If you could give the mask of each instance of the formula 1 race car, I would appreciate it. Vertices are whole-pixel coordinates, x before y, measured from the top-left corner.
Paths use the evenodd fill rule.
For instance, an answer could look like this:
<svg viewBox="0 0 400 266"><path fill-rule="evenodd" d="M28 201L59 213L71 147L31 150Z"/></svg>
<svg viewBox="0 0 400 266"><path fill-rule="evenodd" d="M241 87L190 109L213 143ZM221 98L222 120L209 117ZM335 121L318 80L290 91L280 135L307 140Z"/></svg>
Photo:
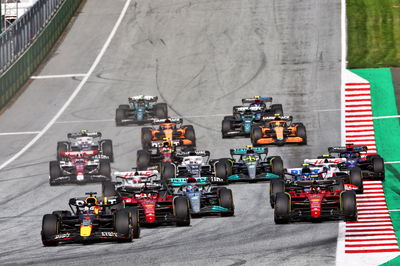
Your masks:
<svg viewBox="0 0 400 266"><path fill-rule="evenodd" d="M190 226L190 218L189 205L188 201L185 197L173 195L173 193L165 184L157 183L146 178L139 172L140 177L134 174L129 178L131 174L127 174L124 182L114 184L110 182L103 183L103 196L117 196L121 197L127 207L134 207L138 209L139 213L139 220L141 225L157 225L174 223L178 226ZM150 174L148 178L152 179L152 174Z"/></svg>
<svg viewBox="0 0 400 266"><path fill-rule="evenodd" d="M233 116L225 116L222 122L222 126L221 130L223 138L230 138L238 136L243 136L248 137L250 134L252 126L258 123L262 123L262 112L263 108L258 106L235 106L233 110Z"/></svg>
<svg viewBox="0 0 400 266"><path fill-rule="evenodd" d="M135 238L139 238L140 234L140 227L138 217L138 211L134 208L127 208L123 209L121 203L120 199L114 198L104 198L100 199L95 196L96 192L85 193L90 196L83 198L70 198L69 203L72 212L68 210L55 211L51 214L43 215L41 235L43 246L55 246L62 242L82 242L105 241L130 242Z"/></svg>
<svg viewBox="0 0 400 266"><path fill-rule="evenodd" d="M65 152L60 153L61 157L61 161L50 161L50 171L49 182L51 186L72 183L76 183L99 182L109 180L111 180L111 172L110 161L107 159L98 159L95 157L99 154L99 150L87 151Z"/></svg>
<svg viewBox="0 0 400 266"><path fill-rule="evenodd" d="M181 151L175 153L175 161L171 163L167 162L161 165L161 178L167 182L169 179L177 177L206 177L210 179L214 183L223 184L227 184L229 174L228 170L227 163L224 159L217 159L209 160L210 152L197 150L198 151Z"/></svg>
<svg viewBox="0 0 400 266"><path fill-rule="evenodd" d="M367 155L364 159L363 153L366 153L368 149L366 146L359 146L347 143L345 147L329 147L328 151L330 155L334 154L338 154L338 158L343 158L347 161L341 165L342 169L345 170L353 169L354 167L358 167L361 169L362 173L364 179L373 179L384 180L385 176L384 159L379 155Z"/></svg>
<svg viewBox="0 0 400 266"><path fill-rule="evenodd" d="M137 166L138 170L145 170L149 167L155 166L159 168L161 167L161 164L169 162L169 163L173 163L177 160L176 156L176 152L181 150L183 146L179 146L181 141L172 141L165 138L163 142L152 142L152 147L147 150L137 150Z"/></svg>
<svg viewBox="0 0 400 266"><path fill-rule="evenodd" d="M190 177L188 178L175 178L171 179L171 186L175 188L175 194L183 196L189 200L190 210L192 216L200 216L210 214L219 214L222 216L234 216L234 205L232 191L225 187L213 187L206 177Z"/></svg>
<svg viewBox="0 0 400 266"><path fill-rule="evenodd" d="M280 156L273 156L267 157L268 149L263 147L257 148L250 146L246 147L248 148L236 149L230 149L231 159L223 159L222 161L226 163L227 168L226 172L230 173L228 178L229 182L243 181L248 182L264 181L276 178L280 178L284 172L283 162Z"/></svg>
<svg viewBox="0 0 400 266"><path fill-rule="evenodd" d="M279 117L278 115L274 117L266 117L262 119L266 122L262 125L254 125L251 130L250 137L251 141L254 146L266 145L271 144L275 144L279 146L283 145L287 143L292 143L302 145L307 145L306 127L301 123L292 123L292 117L290 116Z"/></svg>
<svg viewBox="0 0 400 266"><path fill-rule="evenodd" d="M144 150L148 150L152 147L156 146L164 141L164 139L175 141L179 142L179 146L184 146L188 148L192 148L196 147L196 140L195 133L194 129L192 125L181 125L183 121L182 119L174 119L170 118L168 119L163 119L153 120L153 125L158 125L158 128L145 127L141 129L141 137L142 147Z"/></svg>
<svg viewBox="0 0 400 266"><path fill-rule="evenodd" d="M261 107L262 109L262 116L272 116L276 114L283 116L283 109L282 104L272 104L268 107L266 103L272 103L273 98L271 97L265 97L255 96L252 98L246 98L242 99L242 103L243 105L248 104L249 107Z"/></svg>
<svg viewBox="0 0 400 266"><path fill-rule="evenodd" d="M140 125L148 123L152 123L154 118L162 119L166 119L168 116L168 109L166 103L156 103L159 97L155 96L151 96L137 95L139 96L128 97L129 103L128 105L120 105L116 110L116 116L115 118L117 126L121 126L131 124L138 124Z"/></svg>
<svg viewBox="0 0 400 266"><path fill-rule="evenodd" d="M80 130L80 132L74 133L68 133L67 135L68 141L61 141L57 142L57 160L61 161L61 152L77 151L81 151L98 150L103 159L109 159L112 163L114 160L112 141L109 139L101 139L102 135L101 132L88 132L88 130Z"/></svg>
<svg viewBox="0 0 400 266"><path fill-rule="evenodd" d="M285 191L276 192L274 206L274 219L276 224L281 224L293 221L309 220L314 221L320 221L323 219L342 219L345 221L357 221L357 214L356 193L351 190L344 190L335 179L326 180L318 179L318 175L309 175L309 179L294 180L286 186ZM315 180L312 176L316 176Z"/></svg>

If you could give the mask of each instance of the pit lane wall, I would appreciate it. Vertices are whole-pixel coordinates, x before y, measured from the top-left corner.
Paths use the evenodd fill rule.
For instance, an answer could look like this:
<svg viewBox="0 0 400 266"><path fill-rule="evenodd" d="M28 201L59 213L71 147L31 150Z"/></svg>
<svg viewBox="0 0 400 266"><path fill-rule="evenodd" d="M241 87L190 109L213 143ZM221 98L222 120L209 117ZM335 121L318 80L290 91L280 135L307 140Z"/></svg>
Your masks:
<svg viewBox="0 0 400 266"><path fill-rule="evenodd" d="M36 70L39 65L48 54L62 33L82 1L83 0L65 0L61 5L56 13L46 27L29 47L15 62L9 69L0 76L0 110L13 98L28 80L33 72Z"/></svg>
<svg viewBox="0 0 400 266"><path fill-rule="evenodd" d="M400 149L400 122L396 102L395 89L393 83L391 71L389 68L381 68L379 69L362 69L352 70L352 72L365 79L370 81L373 118L375 133L377 152L385 159L385 180L383 183L384 192L390 216L397 239L400 240ZM400 265L400 256L397 257L383 264L384 265Z"/></svg>

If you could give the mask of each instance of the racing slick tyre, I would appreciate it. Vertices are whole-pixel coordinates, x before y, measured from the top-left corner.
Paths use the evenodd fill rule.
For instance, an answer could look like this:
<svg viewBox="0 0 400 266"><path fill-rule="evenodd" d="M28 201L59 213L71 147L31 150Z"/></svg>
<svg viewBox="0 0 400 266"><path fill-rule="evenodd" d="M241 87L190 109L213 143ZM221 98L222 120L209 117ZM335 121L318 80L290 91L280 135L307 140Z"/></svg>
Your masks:
<svg viewBox="0 0 400 266"><path fill-rule="evenodd" d="M49 169L50 175L49 180L50 186L58 184L56 180L61 176L61 172L60 165L58 161L50 161L49 165Z"/></svg>
<svg viewBox="0 0 400 266"><path fill-rule="evenodd" d="M190 224L190 217L189 206L188 201L186 197L178 196L179 197L175 197L173 201L173 205L174 215L176 219L176 226L189 226Z"/></svg>
<svg viewBox="0 0 400 266"><path fill-rule="evenodd" d="M60 210L58 211L53 211L52 214L57 215L59 217L72 216L72 215L71 211L67 210Z"/></svg>
<svg viewBox="0 0 400 266"><path fill-rule="evenodd" d="M99 162L99 174L108 178L111 180L111 170L110 161L107 159L100 159Z"/></svg>
<svg viewBox="0 0 400 266"><path fill-rule="evenodd" d="M362 172L360 168L359 167L355 167L350 169L349 178L350 184L357 186L358 188L356 191L356 193L361 194L363 193L363 181Z"/></svg>
<svg viewBox="0 0 400 266"><path fill-rule="evenodd" d="M280 156L275 156L277 157L273 157L270 162L272 169L272 173L277 175L279 176L283 176L284 172L283 160L282 159Z"/></svg>
<svg viewBox="0 0 400 266"><path fill-rule="evenodd" d="M106 140L102 140L100 145L101 147L102 154L109 157L110 162L114 162L114 158L113 149L112 140L108 139L104 139Z"/></svg>
<svg viewBox="0 0 400 266"><path fill-rule="evenodd" d="M299 123L297 127L296 136L301 138L304 140L301 142L299 142L299 145L307 145L307 139L306 130L305 126L301 123Z"/></svg>
<svg viewBox="0 0 400 266"><path fill-rule="evenodd" d="M143 149L147 150L151 148L152 135L151 128L149 127L143 127L141 130L141 140Z"/></svg>
<svg viewBox="0 0 400 266"><path fill-rule="evenodd" d="M283 116L283 109L282 104L272 104L270 108L272 113L275 115L275 114L279 114L279 116Z"/></svg>
<svg viewBox="0 0 400 266"><path fill-rule="evenodd" d="M173 178L177 177L176 176L175 166L173 164L166 162L168 163L163 163L161 166L161 178L165 180Z"/></svg>
<svg viewBox="0 0 400 266"><path fill-rule="evenodd" d="M123 210L118 210L114 215L114 223L115 231L120 234L121 234L128 238L118 240L118 242L131 242L133 238L132 230L131 229L131 221L130 212Z"/></svg>
<svg viewBox="0 0 400 266"><path fill-rule="evenodd" d="M384 171L384 162L383 158L378 155L372 155L371 162L372 160L373 172L376 173L383 173Z"/></svg>
<svg viewBox="0 0 400 266"><path fill-rule="evenodd" d="M232 191L231 189L223 188L222 188L218 191L218 195L220 206L229 210L226 212L221 212L221 216L233 216L234 214L234 204L233 200Z"/></svg>
<svg viewBox="0 0 400 266"><path fill-rule="evenodd" d="M344 191L341 195L340 199L341 209L343 212L344 220L347 222L357 221L357 214L356 197L356 193L353 191Z"/></svg>
<svg viewBox="0 0 400 266"><path fill-rule="evenodd" d="M290 218L289 208L290 208L289 204L290 204L289 196L282 192L280 192L276 194L275 204L274 215L274 220L276 224L285 224L289 222Z"/></svg>
<svg viewBox="0 0 400 266"><path fill-rule="evenodd" d="M272 179L270 183L270 189L269 193L270 197L270 204L273 209L275 205L276 197L277 193L284 192L285 192L285 185L283 180L279 179Z"/></svg>
<svg viewBox="0 0 400 266"><path fill-rule="evenodd" d="M258 146L260 145L256 142L263 137L262 129L258 126L253 126L250 133L250 138L253 146Z"/></svg>
<svg viewBox="0 0 400 266"><path fill-rule="evenodd" d="M59 154L62 152L68 152L70 149L70 143L66 141L59 141L61 142L57 142L57 160L60 161L62 160L62 156Z"/></svg>
<svg viewBox="0 0 400 266"><path fill-rule="evenodd" d="M118 109L129 110L130 108L131 107L127 104L121 104L123 105L119 105Z"/></svg>
<svg viewBox="0 0 400 266"><path fill-rule="evenodd" d="M151 157L149 152L145 150L138 150L137 153L137 170L141 171L143 170L147 170L147 169L149 166Z"/></svg>
<svg viewBox="0 0 400 266"><path fill-rule="evenodd" d="M182 127L185 128L186 128L184 137L187 139L188 139L193 143L189 146L193 147L196 147L196 140L195 131L192 125L186 125Z"/></svg>
<svg viewBox="0 0 400 266"><path fill-rule="evenodd" d="M41 238L42 236L42 242L44 246L56 246L58 245L58 241L48 241L50 237L54 235L59 234L59 230L61 226L60 221L58 216L54 214L47 214L43 216L42 225Z"/></svg>
<svg viewBox="0 0 400 266"><path fill-rule="evenodd" d="M159 103L154 105L154 110L155 116L159 119L167 119L168 117L168 111L167 104L165 103Z"/></svg>
<svg viewBox="0 0 400 266"><path fill-rule="evenodd" d="M119 108L117 109L116 110L116 117L115 115L116 126L122 126L123 124L122 120L124 120L126 116L125 113L126 115L126 110L124 109Z"/></svg>
<svg viewBox="0 0 400 266"><path fill-rule="evenodd" d="M222 133L222 137L224 138L228 138L229 136L230 135L226 134L232 130L232 123L234 119L235 118L231 117L227 116L229 117L224 117L223 121L222 122L222 130L221 128Z"/></svg>
<svg viewBox="0 0 400 266"><path fill-rule="evenodd" d="M109 181L104 181L106 182L102 182L102 193L103 197L113 197L118 196L118 194L115 188L115 186L113 182Z"/></svg>
<svg viewBox="0 0 400 266"><path fill-rule="evenodd" d="M224 181L220 184L228 184L228 178L231 174L232 172L232 168L230 162L226 160L223 159L214 164L214 168L216 177L217 177L223 180Z"/></svg>
<svg viewBox="0 0 400 266"><path fill-rule="evenodd" d="M131 221L131 227L132 231L133 239L137 239L140 238L140 230L139 217L139 213L138 209L130 207L123 209L124 210L129 213Z"/></svg>

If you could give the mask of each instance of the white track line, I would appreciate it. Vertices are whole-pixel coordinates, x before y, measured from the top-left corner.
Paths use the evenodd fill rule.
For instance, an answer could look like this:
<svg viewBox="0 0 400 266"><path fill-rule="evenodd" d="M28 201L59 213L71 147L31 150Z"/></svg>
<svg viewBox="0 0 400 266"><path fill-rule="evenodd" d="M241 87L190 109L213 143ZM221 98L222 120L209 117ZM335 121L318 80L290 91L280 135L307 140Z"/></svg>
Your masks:
<svg viewBox="0 0 400 266"><path fill-rule="evenodd" d="M400 163L400 161L394 161L390 162L384 162L384 164L395 164Z"/></svg>
<svg viewBox="0 0 400 266"><path fill-rule="evenodd" d="M35 76L31 76L31 79L45 79L62 78L79 77L85 77L87 76L87 72L86 74L71 74L55 75L49 75Z"/></svg>
<svg viewBox="0 0 400 266"><path fill-rule="evenodd" d="M54 123L58 124L62 124L77 123L89 123L106 122L113 122L116 120L114 119L104 119L102 120L79 120L63 121L58 121Z"/></svg>
<svg viewBox="0 0 400 266"><path fill-rule="evenodd" d="M121 23L124 17L131 2L131 0L127 0L122 10L118 19L109 35L100 52L93 63L86 75L78 85L66 102L56 114L40 132L26 145L17 153L1 165L0 166L0 170L1 170L11 163L17 159L32 146L45 134L62 114L71 103L86 83L88 79L94 71L97 66L104 55L111 42Z"/></svg>
<svg viewBox="0 0 400 266"><path fill-rule="evenodd" d="M386 116L372 117L372 119L383 119L396 118L400 118L400 115L395 115L391 116Z"/></svg>
<svg viewBox="0 0 400 266"><path fill-rule="evenodd" d="M0 133L0 136L17 135L27 135L38 134L41 132L39 131L32 131L30 132L8 132Z"/></svg>

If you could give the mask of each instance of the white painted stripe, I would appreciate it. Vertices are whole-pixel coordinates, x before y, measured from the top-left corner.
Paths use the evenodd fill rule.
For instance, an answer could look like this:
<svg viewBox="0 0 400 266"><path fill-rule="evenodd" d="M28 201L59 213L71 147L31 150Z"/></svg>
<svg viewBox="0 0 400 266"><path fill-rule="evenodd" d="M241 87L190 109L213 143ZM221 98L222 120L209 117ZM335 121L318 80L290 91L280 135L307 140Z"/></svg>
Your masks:
<svg viewBox="0 0 400 266"><path fill-rule="evenodd" d="M400 211L400 209L394 209L390 210L387 211L391 212L396 212Z"/></svg>
<svg viewBox="0 0 400 266"><path fill-rule="evenodd" d="M358 194L357 197L358 198L362 198L375 197L379 196L384 197L384 194L382 189L382 193L377 194L373 193Z"/></svg>
<svg viewBox="0 0 400 266"><path fill-rule="evenodd" d="M385 238L394 238L395 240L395 234L391 235L393 236L389 235L382 235L366 236L346 236L345 239L352 240L360 240L367 239L373 241L374 239Z"/></svg>
<svg viewBox="0 0 400 266"><path fill-rule="evenodd" d="M345 108L349 108L351 107L346 107L346 105L360 105L371 104L371 101L370 100L360 101L352 102L350 101L350 102L346 100L350 100L352 99L346 99L345 105L344 103Z"/></svg>
<svg viewBox="0 0 400 266"><path fill-rule="evenodd" d="M381 188L373 188L369 189L364 186L364 193L366 194L374 192L379 192L384 193L383 189ZM375 194L370 194L371 196Z"/></svg>
<svg viewBox="0 0 400 266"><path fill-rule="evenodd" d="M87 72L86 74L71 74L55 75L49 75L35 76L31 76L31 79L45 79L62 78L79 77L85 77L87 76Z"/></svg>
<svg viewBox="0 0 400 266"><path fill-rule="evenodd" d="M363 144L365 146L367 144L371 144L376 142L374 141L363 141L359 140L361 141L355 140L351 142L354 142L354 144L359 143Z"/></svg>
<svg viewBox="0 0 400 266"><path fill-rule="evenodd" d="M68 99L61 108L56 114L38 134L26 145L18 152L4 163L0 165L0 170L4 168L12 162L19 158L23 154L41 138L53 125L56 121L63 113L75 98L84 86L104 55L120 25L122 21L123 17L124 17L131 2L131 0L126 0L125 4L121 12L119 17L107 39L102 48L100 52L97 56L86 75L78 85Z"/></svg>
<svg viewBox="0 0 400 266"><path fill-rule="evenodd" d="M357 121L360 120L362 121L362 122L355 122L357 123L366 123L368 122L364 122L362 120L371 120L372 118L372 116L367 116L365 117L346 117L347 124L351 124L354 123L353 120Z"/></svg>
<svg viewBox="0 0 400 266"><path fill-rule="evenodd" d="M17 135L27 135L38 134L41 132L39 131L32 131L30 132L8 132L0 133L0 136Z"/></svg>
<svg viewBox="0 0 400 266"><path fill-rule="evenodd" d="M382 221L384 222L379 222L363 223L353 223L355 224L351 223L352 224L346 223L346 228L351 228L351 226L369 226L374 225L372 226L379 225L385 225L392 226L392 223L389 221Z"/></svg>
<svg viewBox="0 0 400 266"><path fill-rule="evenodd" d="M398 248L397 243L396 245L382 246L376 245L378 246L364 247L346 247L346 250L376 250L382 250L389 249Z"/></svg>
<svg viewBox="0 0 400 266"><path fill-rule="evenodd" d="M382 208L384 208L384 210L382 210L382 212L387 210L387 206L382 206L384 207L380 206L358 206L357 208L359 211L364 209L368 210L369 209L376 209L378 211Z"/></svg>
<svg viewBox="0 0 400 266"><path fill-rule="evenodd" d="M365 187L372 188L382 188L382 184L380 183L368 183L364 181L363 183Z"/></svg>
<svg viewBox="0 0 400 266"><path fill-rule="evenodd" d="M348 137L345 139L349 141L350 139L351 141L352 142L373 142L375 141L375 137L350 137L352 136Z"/></svg>
<svg viewBox="0 0 400 266"><path fill-rule="evenodd" d="M373 128L372 123L370 126L366 126L354 127L355 128L351 127L346 127L346 131L351 130L360 130L358 131L361 132L364 130L368 131L373 130L374 130L374 126ZM346 132L346 134L349 134L353 132L351 132ZM357 133L358 133L358 132L355 132ZM362 134L360 133L358 134Z"/></svg>
<svg viewBox="0 0 400 266"><path fill-rule="evenodd" d="M370 180L366 180L362 183L367 184L382 184L382 181L376 181Z"/></svg>
<svg viewBox="0 0 400 266"><path fill-rule="evenodd" d="M366 234L374 236L381 234L389 234L387 233L395 235L393 230L385 230L383 231L377 231L373 232L375 231L361 232L345 232L345 234L349 236L362 234ZM390 237L390 235L385 236L388 237Z"/></svg>
<svg viewBox="0 0 400 266"><path fill-rule="evenodd" d="M392 230L393 228L393 226L384 226L380 227L372 226L367 226L365 227L346 227L346 230L353 230L362 231L370 229L383 229Z"/></svg>
<svg viewBox="0 0 400 266"><path fill-rule="evenodd" d="M369 100L370 102L371 96L354 96L352 97L348 97L345 99L352 100Z"/></svg>
<svg viewBox="0 0 400 266"><path fill-rule="evenodd" d="M374 218L379 217L385 219L385 218L389 219L390 217L390 215L388 214L371 214L373 213L368 214L360 213L359 215L358 213L358 218L362 220L369 219L369 218L374 219Z"/></svg>
<svg viewBox="0 0 400 266"><path fill-rule="evenodd" d="M382 200L385 201L385 198L384 197L380 198L366 198L368 197L364 198L360 197L361 198L357 198L357 202L382 202Z"/></svg>
<svg viewBox="0 0 400 266"><path fill-rule="evenodd" d="M384 164L395 164L400 163L400 161L393 161L389 162L384 162Z"/></svg>
<svg viewBox="0 0 400 266"><path fill-rule="evenodd" d="M373 119L385 119L396 118L400 118L400 115L394 115L390 116L385 116L373 117Z"/></svg>
<svg viewBox="0 0 400 266"><path fill-rule="evenodd" d="M389 214L388 210L363 210L358 209L358 214L365 214L363 213L371 214L378 213L387 214L387 215Z"/></svg>
<svg viewBox="0 0 400 266"><path fill-rule="evenodd" d="M359 115L368 115L372 116L372 112L370 111L360 111L356 112L346 112L346 116Z"/></svg>
<svg viewBox="0 0 400 266"><path fill-rule="evenodd" d="M363 135L373 135L371 136L367 136L370 137L374 137L375 135L373 131L369 131L365 132L350 132L346 133L346 137L347 139L349 138L353 138L357 137L358 138L362 138L358 136ZM371 130L373 130L372 128Z"/></svg>
<svg viewBox="0 0 400 266"><path fill-rule="evenodd" d="M377 240L370 240L372 241L367 241L347 242L346 240L346 244L349 245L354 245L371 244L392 244L397 245L397 241L395 240L381 240L375 241ZM346 239L347 241L347 238Z"/></svg>

